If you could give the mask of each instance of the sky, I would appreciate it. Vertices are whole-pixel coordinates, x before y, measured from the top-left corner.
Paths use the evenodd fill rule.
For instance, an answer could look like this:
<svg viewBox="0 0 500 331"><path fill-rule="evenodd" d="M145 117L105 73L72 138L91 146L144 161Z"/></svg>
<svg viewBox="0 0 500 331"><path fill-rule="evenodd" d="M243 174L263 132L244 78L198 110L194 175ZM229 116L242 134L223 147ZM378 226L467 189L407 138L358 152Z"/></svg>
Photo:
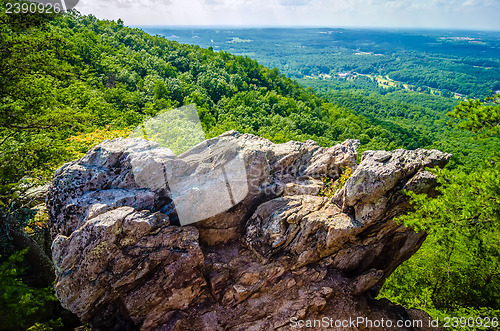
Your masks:
<svg viewBox="0 0 500 331"><path fill-rule="evenodd" d="M500 0L81 0L75 8L83 14L92 14L101 19L122 19L126 25L177 25L192 26L196 25L209 26L310 26L333 27L391 27L414 28L435 28L500 31Z"/></svg>

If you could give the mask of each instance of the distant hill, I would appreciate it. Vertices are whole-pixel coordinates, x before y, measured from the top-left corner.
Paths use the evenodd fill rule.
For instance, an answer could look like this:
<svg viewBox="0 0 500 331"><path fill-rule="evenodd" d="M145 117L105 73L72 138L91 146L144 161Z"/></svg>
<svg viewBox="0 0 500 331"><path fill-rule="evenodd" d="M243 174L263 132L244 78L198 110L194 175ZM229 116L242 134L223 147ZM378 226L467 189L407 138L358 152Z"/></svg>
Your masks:
<svg viewBox="0 0 500 331"><path fill-rule="evenodd" d="M500 32L484 31L453 31L431 30L390 29L291 28L209 28L193 27L189 28L155 27L142 27L148 33L162 35L169 39L249 56L268 66L278 68L289 77L302 78L306 76L326 74L337 77L338 73L353 72L364 74L387 76L393 80L419 88L432 89L434 93L441 93L447 96L456 93L473 97L485 97L492 91L500 90ZM233 38L252 41L244 43L233 43Z"/></svg>
<svg viewBox="0 0 500 331"><path fill-rule="evenodd" d="M89 133L109 125L114 130L134 127L149 117L176 107L188 104L196 104L206 135L212 137L231 129L256 134L276 142L313 139L325 147L350 137L362 140L362 149L393 149L399 147L417 148L426 144L419 134L392 124L388 126L380 122L375 123L342 106L332 104L282 74L279 70L266 67L247 57L185 44L150 35L141 30L123 26L122 22L104 21L74 13L58 16L33 15L29 14L3 14L2 42L10 51L1 53L2 67L0 101L5 120L0 122L0 137L3 141L0 164L6 175L1 179L6 187L24 177L35 176L35 169L52 168L72 157L68 152L66 139L78 133ZM34 160L19 150L31 151L39 156ZM23 164L14 166L14 158Z"/></svg>

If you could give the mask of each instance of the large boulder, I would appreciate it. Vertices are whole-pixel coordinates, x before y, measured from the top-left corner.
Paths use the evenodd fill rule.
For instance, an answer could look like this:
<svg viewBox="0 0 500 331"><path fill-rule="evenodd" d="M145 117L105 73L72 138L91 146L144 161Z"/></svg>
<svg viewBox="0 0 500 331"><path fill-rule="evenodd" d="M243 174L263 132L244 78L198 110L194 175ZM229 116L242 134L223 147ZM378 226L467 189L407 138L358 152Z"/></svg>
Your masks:
<svg viewBox="0 0 500 331"><path fill-rule="evenodd" d="M349 140L330 148L322 148L312 141L277 144L255 136L231 131L196 146L179 156L153 142L137 139L115 139L96 146L80 160L67 164L56 172L47 198L53 239L52 254L57 276L56 293L62 304L97 330L241 330L293 329L297 320L341 321L360 316L373 320L406 320L429 318L422 312L404 309L389 302L373 299L385 279L420 247L426 236L394 223L393 218L408 210L408 200L402 189L429 192L436 184L434 176L423 168L444 165L451 155L432 150L364 152L360 165L356 165L358 140ZM318 196L323 184L322 178L338 179L348 166L353 170L353 175L332 199ZM367 326L351 324L347 329L362 329Z"/></svg>

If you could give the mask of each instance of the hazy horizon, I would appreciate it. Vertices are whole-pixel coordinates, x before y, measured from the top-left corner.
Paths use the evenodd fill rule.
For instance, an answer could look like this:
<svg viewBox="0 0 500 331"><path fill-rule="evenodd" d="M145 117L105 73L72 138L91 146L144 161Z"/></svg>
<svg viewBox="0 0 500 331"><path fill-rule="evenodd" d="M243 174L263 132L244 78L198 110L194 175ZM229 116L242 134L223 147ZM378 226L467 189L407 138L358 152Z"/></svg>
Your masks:
<svg viewBox="0 0 500 331"><path fill-rule="evenodd" d="M439 29L486 31L500 31L500 0L410 0L406 1L384 0L257 0L250 3L240 0L114 0L109 1L83 0L75 8L83 14L92 14L101 19L123 20L127 26L216 27L278 28L287 27L320 28L324 27L339 28L423 29Z"/></svg>
<svg viewBox="0 0 500 331"><path fill-rule="evenodd" d="M385 30L390 31L390 30L413 31L433 31L474 32L496 32L500 33L500 29L476 29L456 28L452 27L448 28L436 27L408 27L386 26L326 26L320 25L316 26L284 25L209 25L177 25L155 24L140 24L138 25L127 25L133 28L157 28L180 29L215 29L219 28L230 29L343 29L348 30L353 29L366 30Z"/></svg>

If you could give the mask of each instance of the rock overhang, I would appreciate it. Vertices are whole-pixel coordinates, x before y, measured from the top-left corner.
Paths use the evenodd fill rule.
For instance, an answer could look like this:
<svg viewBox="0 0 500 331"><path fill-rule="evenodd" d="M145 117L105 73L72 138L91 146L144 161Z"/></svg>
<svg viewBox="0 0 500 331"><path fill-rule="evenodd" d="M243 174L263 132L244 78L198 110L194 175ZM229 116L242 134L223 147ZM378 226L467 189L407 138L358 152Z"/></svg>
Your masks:
<svg viewBox="0 0 500 331"><path fill-rule="evenodd" d="M275 302L294 309L288 309L290 316L304 310L310 316L321 314L339 288L346 303L377 288L394 269L416 251L425 237L394 223L392 218L408 209L407 200L400 192L402 188L426 191L435 185L435 179L425 168L445 164L451 155L433 150L368 151L363 154L360 165L356 164L358 141L349 140L330 148L324 148L311 141L274 144L263 138L232 131L201 143L178 156L152 142L139 139L117 139L100 144L79 160L66 165L57 171L49 191L48 200L53 236L53 258L57 272L56 292L63 305L94 326L104 328L109 323L117 323L140 329L158 329L166 325L183 326L192 318L192 325L209 325L215 329L233 325L260 326L281 320L271 307L254 309L260 301ZM354 170L352 175L332 199L317 196L322 185L321 177L338 178L348 166ZM299 296L299 289L322 304L318 306ZM312 288L320 286L330 289L323 294L313 293ZM239 314L229 312L236 304ZM263 310L267 316L258 319ZM291 288L292 283L303 285Z"/></svg>

